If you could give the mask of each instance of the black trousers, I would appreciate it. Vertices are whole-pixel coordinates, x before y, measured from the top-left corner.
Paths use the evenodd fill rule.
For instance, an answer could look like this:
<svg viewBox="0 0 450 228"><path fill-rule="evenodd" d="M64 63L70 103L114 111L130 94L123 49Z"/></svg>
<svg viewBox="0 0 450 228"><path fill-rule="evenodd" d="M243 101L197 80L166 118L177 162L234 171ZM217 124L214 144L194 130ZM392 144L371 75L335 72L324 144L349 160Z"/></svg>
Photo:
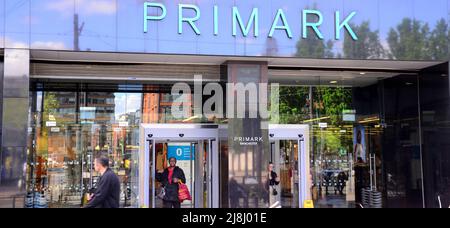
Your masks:
<svg viewBox="0 0 450 228"><path fill-rule="evenodd" d="M163 201L163 208L181 208L181 203L178 201Z"/></svg>

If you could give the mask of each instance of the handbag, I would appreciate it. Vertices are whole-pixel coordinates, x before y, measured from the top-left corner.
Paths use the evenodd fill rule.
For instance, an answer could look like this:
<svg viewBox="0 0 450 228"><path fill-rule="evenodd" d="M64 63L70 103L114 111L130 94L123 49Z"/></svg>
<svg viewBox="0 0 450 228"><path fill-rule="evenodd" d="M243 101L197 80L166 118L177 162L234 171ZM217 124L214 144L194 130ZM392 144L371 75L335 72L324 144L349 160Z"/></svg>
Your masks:
<svg viewBox="0 0 450 228"><path fill-rule="evenodd" d="M272 195L276 196L277 194L278 196L278 193L275 187L273 185L272 187Z"/></svg>
<svg viewBox="0 0 450 228"><path fill-rule="evenodd" d="M163 187L161 187L159 193L157 194L157 198L161 199L162 201L164 199L165 195L165 188Z"/></svg>
<svg viewBox="0 0 450 228"><path fill-rule="evenodd" d="M192 198L188 188L186 184L183 184L180 180L179 184L179 188L178 195L179 200L181 203L186 200L192 200Z"/></svg>

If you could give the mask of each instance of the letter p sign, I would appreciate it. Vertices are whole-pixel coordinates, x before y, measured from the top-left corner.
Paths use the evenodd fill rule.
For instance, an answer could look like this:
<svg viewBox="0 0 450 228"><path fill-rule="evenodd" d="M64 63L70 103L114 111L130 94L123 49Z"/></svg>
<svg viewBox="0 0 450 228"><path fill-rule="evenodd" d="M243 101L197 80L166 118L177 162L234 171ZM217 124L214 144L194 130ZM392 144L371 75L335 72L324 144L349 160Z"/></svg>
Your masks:
<svg viewBox="0 0 450 228"><path fill-rule="evenodd" d="M162 4L158 3L152 3L146 2L144 5L144 33L147 33L148 31L148 21L151 20L155 21L162 20L166 17L167 13L166 7ZM148 12L150 7L154 8L158 8L162 11L160 15L152 16L147 14L150 12Z"/></svg>

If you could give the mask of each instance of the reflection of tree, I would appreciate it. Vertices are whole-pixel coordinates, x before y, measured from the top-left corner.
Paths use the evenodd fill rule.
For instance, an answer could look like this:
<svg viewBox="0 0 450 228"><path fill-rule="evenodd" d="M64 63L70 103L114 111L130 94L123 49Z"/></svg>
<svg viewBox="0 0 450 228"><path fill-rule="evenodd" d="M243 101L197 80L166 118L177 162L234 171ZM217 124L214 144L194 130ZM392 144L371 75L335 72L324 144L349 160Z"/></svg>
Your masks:
<svg viewBox="0 0 450 228"><path fill-rule="evenodd" d="M307 58L333 58L334 55L332 51L333 47L333 41L329 40L326 44L321 40L318 38L314 36L307 36L309 37L305 39L301 39L297 44L297 52L296 56L298 57Z"/></svg>
<svg viewBox="0 0 450 228"><path fill-rule="evenodd" d="M390 58L402 60L445 60L449 58L448 39L450 35L448 24L445 19L440 19L432 31L427 23L424 23L417 20L413 20L408 18L404 18L401 23L396 26L396 28L391 28L387 39L390 49Z"/></svg>
<svg viewBox="0 0 450 228"><path fill-rule="evenodd" d="M370 31L370 22L366 21L359 25L351 25L354 31L358 36L358 41L353 40L351 37L347 36L345 37L343 51L346 58L353 59L379 59L384 58L385 52L381 44L379 36L378 31Z"/></svg>
<svg viewBox="0 0 450 228"><path fill-rule="evenodd" d="M440 19L437 23L434 30L431 33L429 39L428 38L430 54L433 60L447 60L449 57L449 50L448 46L450 34L450 31L447 23L445 19Z"/></svg>
<svg viewBox="0 0 450 228"><path fill-rule="evenodd" d="M48 127L46 127L46 122L52 120L50 121L55 121L53 114L56 113L57 109L59 106L59 104L55 93L47 92L48 93L44 93L43 108L41 116L41 127L37 141L37 154L40 155L46 155L48 151Z"/></svg>
<svg viewBox="0 0 450 228"><path fill-rule="evenodd" d="M335 57L332 51L333 45L333 43L330 39L325 45L324 41L321 40L315 36L310 35L305 39L301 39L297 44L297 50L296 57L313 58L331 58ZM313 29L309 28L311 31L308 33L311 34Z"/></svg>
<svg viewBox="0 0 450 228"><path fill-rule="evenodd" d="M387 39L390 49L391 53L390 57L395 59L410 60L420 60L429 59L429 53L428 42L430 31L429 27L427 23L422 23L416 20L412 20L406 17L395 29L391 28Z"/></svg>
<svg viewBox="0 0 450 228"><path fill-rule="evenodd" d="M56 112L59 107L59 103L56 97L56 94L51 92L47 92L49 93L45 93L44 102L44 111L45 113L50 115Z"/></svg>
<svg viewBox="0 0 450 228"><path fill-rule="evenodd" d="M310 27L308 27L308 34L307 38L301 38L297 43L297 48L296 57L311 58L333 58L334 56L332 51L333 47L333 41L329 40L326 43L322 40L318 38L315 34L314 30ZM313 15L314 14L310 14L306 17L308 21L317 21L317 16ZM317 6L314 6L313 9L317 9ZM308 8L310 7L305 7Z"/></svg>

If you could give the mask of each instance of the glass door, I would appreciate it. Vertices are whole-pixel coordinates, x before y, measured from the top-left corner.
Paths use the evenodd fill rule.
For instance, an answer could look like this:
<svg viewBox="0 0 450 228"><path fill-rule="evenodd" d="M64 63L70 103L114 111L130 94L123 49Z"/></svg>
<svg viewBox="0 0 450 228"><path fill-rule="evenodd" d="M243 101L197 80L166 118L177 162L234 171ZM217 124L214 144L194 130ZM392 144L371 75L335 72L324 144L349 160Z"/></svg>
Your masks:
<svg viewBox="0 0 450 228"><path fill-rule="evenodd" d="M172 125L161 124L152 126L159 130L150 128L146 131L145 127L140 131L148 132L157 132L161 134L147 133L143 135L148 137L144 146L140 152L139 163L139 171L139 194L141 197L140 206L156 208L163 208L163 201L159 195L163 187L158 174L170 166L169 159L176 158L176 166L182 169L186 179L185 183L191 195L192 200L184 201L181 205L182 208L203 208L218 207L218 193L213 193L218 190L214 186L217 182L215 175L219 175L213 168L218 155L216 138L210 138L215 134L201 133L206 129L198 129L196 131L181 133L184 130L176 129L161 129L165 126L174 126ZM210 129L205 130L216 134L217 130Z"/></svg>
<svg viewBox="0 0 450 228"><path fill-rule="evenodd" d="M279 179L279 185L273 185L269 186L270 201L270 205L273 206L278 204L284 208L299 208L299 176L298 163L299 159L298 148L298 141L294 140L277 140L272 143L271 151L272 155L272 162L274 170L273 170L277 175ZM276 195L273 194L274 188L278 194Z"/></svg>
<svg viewBox="0 0 450 228"><path fill-rule="evenodd" d="M182 208L208 208L211 204L211 198L210 194L211 190L211 159L210 152L212 147L211 144L212 140L183 141L161 140L153 140L149 142L149 146L151 149L151 154L149 164L154 164L149 166L151 174L150 191L150 201L153 208L163 208L163 201L159 196L160 193L163 187L161 181L157 179L158 172L162 172L170 166L170 158L176 158L176 166L182 170L186 178L185 183L191 194L192 200L184 201L181 205Z"/></svg>
<svg viewBox="0 0 450 228"><path fill-rule="evenodd" d="M269 134L271 142L271 164L269 167L269 171L272 167L272 171L276 173L278 185L267 185L268 189L270 207L295 208L301 208L306 200L310 199L310 192L307 187L310 179L309 165L307 161L309 161L308 154L306 148L307 144L306 137L308 133L308 127L304 125L272 125L269 130ZM273 176L270 172L268 174L269 179ZM273 193L277 191L277 195Z"/></svg>

